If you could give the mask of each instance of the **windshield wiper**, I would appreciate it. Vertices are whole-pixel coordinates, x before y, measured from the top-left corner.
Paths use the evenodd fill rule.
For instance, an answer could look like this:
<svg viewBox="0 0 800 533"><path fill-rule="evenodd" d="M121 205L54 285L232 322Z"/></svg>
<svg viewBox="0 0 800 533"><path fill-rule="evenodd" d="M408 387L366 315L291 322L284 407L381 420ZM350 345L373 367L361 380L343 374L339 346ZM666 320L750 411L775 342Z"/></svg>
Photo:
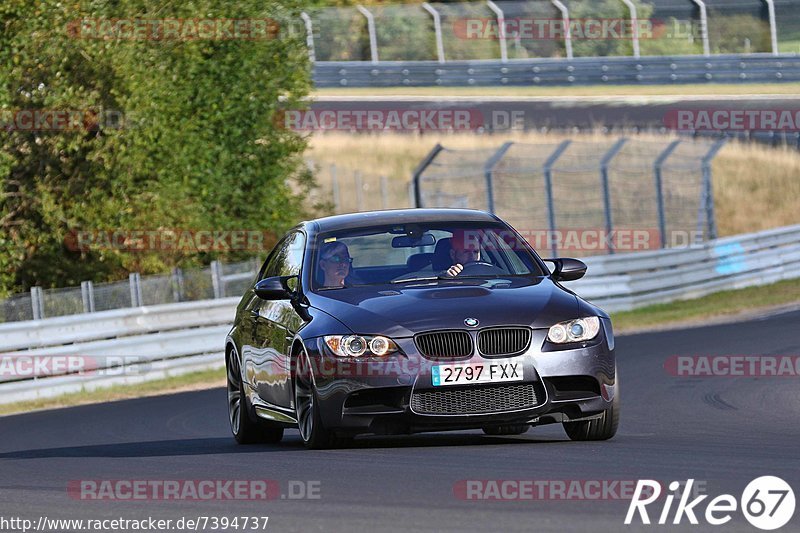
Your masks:
<svg viewBox="0 0 800 533"><path fill-rule="evenodd" d="M449 278L444 278L440 276L429 276L427 277L418 277L392 280L391 283L393 284L414 282L425 281L435 281L443 279L451 279Z"/></svg>

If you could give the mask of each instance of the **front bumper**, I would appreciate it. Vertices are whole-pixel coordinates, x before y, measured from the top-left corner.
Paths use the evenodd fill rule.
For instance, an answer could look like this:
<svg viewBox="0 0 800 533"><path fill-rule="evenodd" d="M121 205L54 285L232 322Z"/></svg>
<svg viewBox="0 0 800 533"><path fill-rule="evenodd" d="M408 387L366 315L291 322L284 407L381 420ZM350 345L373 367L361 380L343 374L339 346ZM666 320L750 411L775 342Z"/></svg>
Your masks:
<svg viewBox="0 0 800 533"><path fill-rule="evenodd" d="M322 342L313 341L306 344L307 353L311 359L322 421L326 428L344 434L374 433L379 434L393 434L477 428L510 424L528 424L535 425L591 418L609 408L617 392L616 369L612 333L603 327L598 337L590 342L557 350L545 340L547 330L534 330L529 348L525 353L512 357L487 358L476 353L458 363L521 362L523 381L467 386L432 386L431 366L452 362L428 360L418 352L412 338L395 339L402 352L382 360L368 359L346 361L327 352ZM458 396L459 401L452 405L467 406L471 400L491 393L493 401L484 404L492 406L488 412L420 412L420 395L429 393L439 398ZM496 401L507 393L508 403ZM525 397L517 396L524 391Z"/></svg>

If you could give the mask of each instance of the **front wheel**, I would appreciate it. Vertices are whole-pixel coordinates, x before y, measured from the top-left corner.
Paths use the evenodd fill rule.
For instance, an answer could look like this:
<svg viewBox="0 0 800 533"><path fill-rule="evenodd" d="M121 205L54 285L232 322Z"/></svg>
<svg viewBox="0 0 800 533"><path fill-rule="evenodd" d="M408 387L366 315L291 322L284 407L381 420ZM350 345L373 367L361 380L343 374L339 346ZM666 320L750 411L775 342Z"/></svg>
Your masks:
<svg viewBox="0 0 800 533"><path fill-rule="evenodd" d="M244 390L244 385L241 376L239 358L236 348L232 348L229 352L226 362L228 409L230 427L236 441L240 444L267 443L277 443L282 439L284 429L280 427L271 426L266 422L252 419L250 413L250 403Z"/></svg>
<svg viewBox="0 0 800 533"><path fill-rule="evenodd" d="M306 353L303 351L298 354L294 383L295 405L299 431L304 444L308 449L323 449L333 446L335 442L334 435L323 426L319 412L318 403L310 361Z"/></svg>
<svg viewBox="0 0 800 533"><path fill-rule="evenodd" d="M616 434L619 422L620 404L618 390L610 407L604 411L600 417L592 420L571 422L564 422L563 426L570 439L574 441L590 441L607 440L611 438Z"/></svg>

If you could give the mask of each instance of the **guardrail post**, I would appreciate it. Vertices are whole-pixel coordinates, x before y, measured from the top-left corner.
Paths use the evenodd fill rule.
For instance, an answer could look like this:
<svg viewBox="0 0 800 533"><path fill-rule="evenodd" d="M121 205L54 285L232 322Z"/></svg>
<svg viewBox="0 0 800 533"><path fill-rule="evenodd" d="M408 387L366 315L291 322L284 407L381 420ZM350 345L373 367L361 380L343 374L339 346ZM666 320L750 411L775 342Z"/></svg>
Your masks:
<svg viewBox="0 0 800 533"><path fill-rule="evenodd" d="M636 59L640 57L639 33L638 20L636 6L632 0L621 0L627 6L629 10L632 29L632 33L631 40L632 38L633 55Z"/></svg>
<svg viewBox="0 0 800 533"><path fill-rule="evenodd" d="M498 37L500 49L501 62L505 63L508 61L504 14L502 10L491 0L487 0L487 6L492 10L495 15L498 26Z"/></svg>
<svg viewBox="0 0 800 533"><path fill-rule="evenodd" d="M129 276L130 296L131 302L131 307L138 307L143 305L142 299L142 295L140 279L140 273L130 273Z"/></svg>
<svg viewBox="0 0 800 533"><path fill-rule="evenodd" d="M551 251L554 257L557 255L557 249L555 235L556 229L554 203L552 188L552 168L560 157L573 141L565 140L560 144L544 163L543 171L545 182L546 199L548 208L549 238Z"/></svg>
<svg viewBox="0 0 800 533"><path fill-rule="evenodd" d="M613 229L613 222L610 197L610 191L608 173L608 167L611 161L618 153L627 141L627 138L620 138L606 153L602 158L600 168L606 224L606 230L609 237L612 233ZM609 250L609 254L615 254L615 248L613 245Z"/></svg>
<svg viewBox="0 0 800 533"><path fill-rule="evenodd" d="M368 32L369 36L371 59L372 63L375 64L379 62L376 32L374 18L371 12L359 4L356 8L367 20Z"/></svg>
<svg viewBox="0 0 800 533"><path fill-rule="evenodd" d="M300 16L304 22L305 27L306 31L306 39L309 59L312 64L316 61L315 52L314 38L313 33L313 26L312 21L309 15L305 12L301 12Z"/></svg>
<svg viewBox="0 0 800 533"><path fill-rule="evenodd" d="M708 239L712 240L717 238L717 230L715 216L711 165L712 161L723 146L727 142L727 138L721 138L715 142L703 158L702 162L703 192L703 197L701 209L704 209L706 225L708 232ZM698 227L699 231L703 227Z"/></svg>
<svg viewBox="0 0 800 533"><path fill-rule="evenodd" d="M175 302L179 302L183 300L183 296L185 292L184 285L184 279L183 272L181 268L177 267L173 269L171 274L172 278L173 298Z"/></svg>
<svg viewBox="0 0 800 533"><path fill-rule="evenodd" d="M706 5L703 0L690 0L697 5L700 11L701 37L703 45L704 55L709 57L710 53L710 49L708 31L708 21Z"/></svg>
<svg viewBox="0 0 800 533"><path fill-rule="evenodd" d="M775 13L774 0L765 0L767 4L768 8L768 12L770 28L771 46L773 55L779 55L779 50L777 36L776 16Z"/></svg>
<svg viewBox="0 0 800 533"><path fill-rule="evenodd" d="M428 2L424 2L422 6L426 11L432 15L434 24L434 29L437 52L438 63L445 63L445 54L443 45L443 41L440 15L436 9L431 6Z"/></svg>
<svg viewBox="0 0 800 533"><path fill-rule="evenodd" d="M666 226L664 202L662 172L662 167L667 158L671 155L681 142L680 140L675 140L658 156L654 163L654 171L656 194L660 234L661 240L661 248L666 248Z"/></svg>
<svg viewBox="0 0 800 533"><path fill-rule="evenodd" d="M513 142L505 142L486 162L484 168L487 192L487 212L495 214L493 176L494 168L513 144Z"/></svg>
<svg viewBox="0 0 800 533"><path fill-rule="evenodd" d="M414 171L412 175L412 180L414 191L414 207L419 208L423 207L421 186L420 181L422 173L424 172L437 156L444 148L441 144L437 143L431 151L420 163Z"/></svg>
<svg viewBox="0 0 800 533"><path fill-rule="evenodd" d="M30 290L31 299L32 315L33 319L37 320L45 318L43 300L43 292L40 286L33 286Z"/></svg>
<svg viewBox="0 0 800 533"><path fill-rule="evenodd" d="M213 293L215 299L219 299L224 296L224 292L222 270L220 262L215 260L211 262L210 267L212 281Z"/></svg>
<svg viewBox="0 0 800 533"><path fill-rule="evenodd" d="M95 313L95 301L94 296L93 285L92 281L82 281L81 284L81 293L84 313Z"/></svg>
<svg viewBox="0 0 800 533"><path fill-rule="evenodd" d="M569 60L573 59L572 41L570 25L569 11L566 5L565 5L559 0L551 0L551 3L562 13L562 21L564 25L564 28L566 55Z"/></svg>

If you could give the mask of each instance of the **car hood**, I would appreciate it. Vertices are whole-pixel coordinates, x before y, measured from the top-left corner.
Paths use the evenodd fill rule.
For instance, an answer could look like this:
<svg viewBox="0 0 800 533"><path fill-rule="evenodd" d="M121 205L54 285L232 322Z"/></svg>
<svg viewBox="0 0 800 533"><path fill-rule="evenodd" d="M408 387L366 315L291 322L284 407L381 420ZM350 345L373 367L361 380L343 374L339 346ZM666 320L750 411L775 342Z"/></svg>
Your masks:
<svg viewBox="0 0 800 533"><path fill-rule="evenodd" d="M391 285L364 286L322 291L309 294L309 303L339 320L357 334L382 334L397 338L412 336L417 333L437 329L465 329L465 318L476 318L479 322L478 328L502 325L527 325L537 328L546 328L557 322L577 317L578 298L546 278L515 278L442 280Z"/></svg>

